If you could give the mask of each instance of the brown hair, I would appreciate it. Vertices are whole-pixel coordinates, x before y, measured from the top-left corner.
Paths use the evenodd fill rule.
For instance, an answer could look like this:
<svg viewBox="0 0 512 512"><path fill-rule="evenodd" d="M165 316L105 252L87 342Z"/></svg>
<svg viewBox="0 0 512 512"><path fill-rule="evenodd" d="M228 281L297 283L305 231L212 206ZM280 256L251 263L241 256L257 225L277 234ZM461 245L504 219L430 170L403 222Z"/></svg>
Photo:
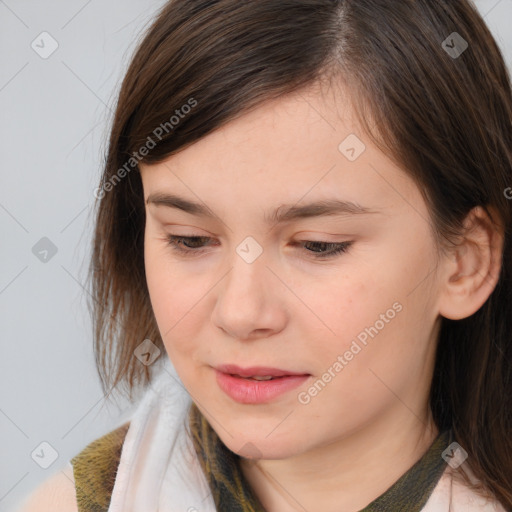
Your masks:
<svg viewBox="0 0 512 512"><path fill-rule="evenodd" d="M456 439L469 454L467 462L473 472L506 508L512 508L512 279L511 212L505 191L512 185L512 98L510 80L501 52L479 13L468 0L399 1L377 0L176 0L167 3L144 35L124 78L116 107L98 200L90 276L92 287L96 362L104 391L124 384L131 391L145 386L151 379L151 369L134 358L134 350L146 337L165 351L152 311L144 272L143 245L145 214L141 179L136 165L142 160L149 165L163 160L258 105L324 79L342 81L351 88L353 101L368 136L416 181L431 211L433 229L438 240L454 240L462 231L462 221L473 207L481 205L504 230L503 262L498 283L486 303L472 316L455 322L442 317L430 403L439 430L452 428Z"/></svg>

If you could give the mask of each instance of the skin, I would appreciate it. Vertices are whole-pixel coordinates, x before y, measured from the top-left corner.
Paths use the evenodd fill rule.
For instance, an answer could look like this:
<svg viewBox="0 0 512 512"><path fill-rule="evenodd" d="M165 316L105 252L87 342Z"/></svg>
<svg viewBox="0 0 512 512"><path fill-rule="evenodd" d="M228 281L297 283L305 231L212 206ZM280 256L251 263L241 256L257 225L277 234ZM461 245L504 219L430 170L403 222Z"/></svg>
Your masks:
<svg viewBox="0 0 512 512"><path fill-rule="evenodd" d="M423 455L438 434L427 402L441 317L463 318L478 310L494 289L499 271L500 243L485 214L477 207L468 218L468 246L440 253L433 239L428 209L415 182L366 138L356 121L349 97L340 90L332 95L312 85L307 90L265 103L161 163L150 166L140 165L145 199L155 192L170 192L207 205L217 216L209 220L169 207L146 204L145 267L153 311L168 354L189 393L227 447L238 454L256 454L256 458L242 459L242 471L268 512L293 510L358 511L382 494ZM262 405L238 404L218 388L213 367L227 362L244 366L270 366L312 375L304 385ZM263 214L285 203L294 204L332 197L352 201L379 212L374 214L316 217L273 226L265 224ZM397 302L402 308L307 405L299 402L298 394L309 389L346 352L357 335L381 318ZM181 256L167 243L166 234L211 237L200 256ZM347 251L329 259L317 260L313 251L330 248L292 245L305 240L333 242L353 241ZM366 144L366 150L352 163L337 148L353 132ZM236 253L236 247L249 235L264 249L261 255L250 265Z"/></svg>

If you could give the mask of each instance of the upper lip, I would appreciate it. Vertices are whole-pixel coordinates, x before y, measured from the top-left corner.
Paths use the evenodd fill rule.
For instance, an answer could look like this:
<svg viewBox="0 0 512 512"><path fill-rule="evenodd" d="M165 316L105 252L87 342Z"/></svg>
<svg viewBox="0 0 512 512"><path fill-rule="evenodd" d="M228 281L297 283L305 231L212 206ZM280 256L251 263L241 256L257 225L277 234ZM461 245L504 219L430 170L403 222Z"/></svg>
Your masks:
<svg viewBox="0 0 512 512"><path fill-rule="evenodd" d="M292 375L310 375L303 372L294 372L277 368L265 367L260 366L243 368L233 364L227 364L214 367L219 371L227 374L238 375L242 377L261 376L269 376L276 377Z"/></svg>

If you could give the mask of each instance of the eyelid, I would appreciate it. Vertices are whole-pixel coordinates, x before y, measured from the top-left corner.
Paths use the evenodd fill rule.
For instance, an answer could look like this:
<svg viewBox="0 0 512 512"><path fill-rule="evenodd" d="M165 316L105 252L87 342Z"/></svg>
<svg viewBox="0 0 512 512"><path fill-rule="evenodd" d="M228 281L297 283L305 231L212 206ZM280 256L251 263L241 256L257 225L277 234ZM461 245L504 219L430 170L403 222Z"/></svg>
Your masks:
<svg viewBox="0 0 512 512"><path fill-rule="evenodd" d="M338 242L333 242L322 240L299 240L292 243L292 247L303 246L307 244L319 244L333 247L331 250L323 252L317 251L309 251L305 248L305 253L307 253L308 257L318 261L325 260L329 260L338 257L347 252L354 242L354 240ZM201 246L197 248L180 247L178 242L182 241L197 240L212 240L212 237L207 236L185 235L166 234L167 243L175 253L183 257L188 258L199 257L207 250Z"/></svg>
<svg viewBox="0 0 512 512"><path fill-rule="evenodd" d="M354 236L324 233L319 233L313 234L310 232L300 232L293 236L295 240L294 243L299 242L311 242L331 244L338 244L347 242L353 240ZM211 234L204 234L192 233L189 231L185 233L169 233L164 230L164 236L166 237L173 236L177 238L208 239L219 238L219 235ZM340 240L329 240L325 237L344 237ZM177 226L176 224L172 224L172 226Z"/></svg>

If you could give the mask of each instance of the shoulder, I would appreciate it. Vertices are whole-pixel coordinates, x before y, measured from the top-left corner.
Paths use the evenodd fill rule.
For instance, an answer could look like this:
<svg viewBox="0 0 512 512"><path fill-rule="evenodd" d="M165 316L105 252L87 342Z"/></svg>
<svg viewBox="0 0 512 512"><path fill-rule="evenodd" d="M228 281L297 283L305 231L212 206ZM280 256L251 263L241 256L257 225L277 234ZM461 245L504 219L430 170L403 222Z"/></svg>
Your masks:
<svg viewBox="0 0 512 512"><path fill-rule="evenodd" d="M71 459L65 469L50 478L37 488L18 512L81 512L107 510L110 502L111 495L114 485L124 440L129 427L129 422L126 423L89 443L86 447Z"/></svg>
<svg viewBox="0 0 512 512"><path fill-rule="evenodd" d="M75 481L76 497L80 511L90 511L107 510L109 505L116 478L123 445L129 427L130 421L93 441L71 460L73 467Z"/></svg>
<svg viewBox="0 0 512 512"><path fill-rule="evenodd" d="M69 463L68 466L48 479L35 490L23 504L21 508L16 512L78 512L76 498L75 485L72 466Z"/></svg>
<svg viewBox="0 0 512 512"><path fill-rule="evenodd" d="M437 512L443 510L454 512L506 512L502 505L496 500L489 497L485 498L465 483L461 477L459 472L454 471L448 464L422 512ZM466 464L464 470L469 476L472 482L478 482Z"/></svg>

